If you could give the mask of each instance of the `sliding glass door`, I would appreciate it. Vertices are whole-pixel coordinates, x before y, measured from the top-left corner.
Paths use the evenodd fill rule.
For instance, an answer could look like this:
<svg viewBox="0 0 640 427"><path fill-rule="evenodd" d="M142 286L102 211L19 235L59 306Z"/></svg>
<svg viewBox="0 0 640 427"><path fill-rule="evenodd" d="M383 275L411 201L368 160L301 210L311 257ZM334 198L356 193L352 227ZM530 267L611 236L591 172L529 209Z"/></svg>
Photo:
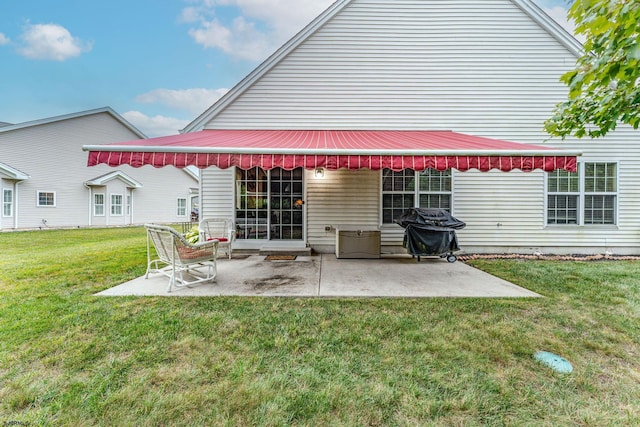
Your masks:
<svg viewBox="0 0 640 427"><path fill-rule="evenodd" d="M283 240L288 241L295 240L299 241L303 240L304 220L303 208L304 170L300 168L289 171L277 168L270 171L265 171L259 168L254 168L249 170L236 169L236 222L237 238L244 240Z"/></svg>

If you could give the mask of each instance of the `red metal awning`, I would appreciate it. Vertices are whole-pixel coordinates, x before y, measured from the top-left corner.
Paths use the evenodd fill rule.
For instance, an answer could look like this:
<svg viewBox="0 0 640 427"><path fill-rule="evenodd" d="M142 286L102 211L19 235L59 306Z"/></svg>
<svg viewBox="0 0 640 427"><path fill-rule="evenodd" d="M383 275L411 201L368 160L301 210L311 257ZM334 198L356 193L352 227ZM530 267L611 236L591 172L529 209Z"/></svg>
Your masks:
<svg viewBox="0 0 640 427"><path fill-rule="evenodd" d="M149 165L160 167L171 165L181 168L192 166L203 168L214 166L224 169L235 166L244 169L260 167L266 170L276 168L293 169L299 167L310 169L322 167L332 170L341 169L369 169L376 170L387 168L397 171L411 169L419 171L431 168L439 170L456 169L462 171L473 169L484 171L495 169L506 171L517 169L524 171L539 169L546 171L561 169L575 172L577 165L577 152L474 136L447 131L353 131L331 130L204 130L198 132L108 145L88 146L82 148L89 153L88 165L107 164L111 166L130 165L134 167Z"/></svg>

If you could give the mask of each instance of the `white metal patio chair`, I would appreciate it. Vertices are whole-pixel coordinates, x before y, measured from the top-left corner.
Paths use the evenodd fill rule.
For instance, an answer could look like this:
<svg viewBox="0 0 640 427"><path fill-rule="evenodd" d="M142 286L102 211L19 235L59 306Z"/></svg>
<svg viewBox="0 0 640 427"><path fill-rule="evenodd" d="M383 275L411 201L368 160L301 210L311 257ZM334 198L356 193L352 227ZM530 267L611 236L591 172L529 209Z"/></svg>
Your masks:
<svg viewBox="0 0 640 427"><path fill-rule="evenodd" d="M204 218L199 222L200 240L201 242L205 242L209 240L219 240L219 248L223 249L230 260L232 256L232 245L236 234L233 220L226 218Z"/></svg>
<svg viewBox="0 0 640 427"><path fill-rule="evenodd" d="M214 281L217 274L217 255L218 243L216 239L191 245L182 235L172 228L153 224L146 224L147 238L148 268L144 278L148 278L150 273L161 273L169 278L168 293L177 288L191 286L205 282ZM157 254L157 258L152 257L151 247L152 243Z"/></svg>

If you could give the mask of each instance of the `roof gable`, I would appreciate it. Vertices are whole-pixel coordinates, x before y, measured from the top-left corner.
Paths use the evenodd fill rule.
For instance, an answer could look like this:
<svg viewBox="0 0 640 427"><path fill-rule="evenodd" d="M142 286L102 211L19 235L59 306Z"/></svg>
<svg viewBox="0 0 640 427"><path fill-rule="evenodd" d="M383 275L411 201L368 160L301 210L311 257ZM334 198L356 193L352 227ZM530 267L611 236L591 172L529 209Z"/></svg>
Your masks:
<svg viewBox="0 0 640 427"><path fill-rule="evenodd" d="M0 163L0 175L4 175L8 179L20 181L30 179L29 175L22 172L3 163Z"/></svg>
<svg viewBox="0 0 640 427"><path fill-rule="evenodd" d="M224 96L182 130L182 132L191 132L202 129L212 120L239 97L275 67L297 48L304 43L345 8L358 0L338 0L255 69ZM519 8L545 31L555 39L572 54L577 57L582 49L582 45L559 24L546 14L531 0L509 0Z"/></svg>
<svg viewBox="0 0 640 427"><path fill-rule="evenodd" d="M143 139L147 139L146 135L139 130L110 107L105 107L97 109L89 110L58 116L4 126L0 126L0 133L10 132L16 130L58 122L104 113L111 115L115 120L119 122L139 137Z"/></svg>
<svg viewBox="0 0 640 427"><path fill-rule="evenodd" d="M142 188L143 184L137 181L121 171L118 170L95 178L84 183L88 186L105 186L109 182L115 179L119 180L125 184L129 188Z"/></svg>

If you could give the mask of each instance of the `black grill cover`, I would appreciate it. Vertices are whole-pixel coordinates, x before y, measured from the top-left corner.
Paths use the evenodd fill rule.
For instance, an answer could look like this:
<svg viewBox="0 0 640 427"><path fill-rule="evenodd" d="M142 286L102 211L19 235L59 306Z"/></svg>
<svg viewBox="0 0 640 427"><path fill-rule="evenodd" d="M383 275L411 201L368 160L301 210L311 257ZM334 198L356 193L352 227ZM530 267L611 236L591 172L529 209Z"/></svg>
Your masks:
<svg viewBox="0 0 640 427"><path fill-rule="evenodd" d="M405 228L405 233L403 245L411 255L440 255L459 250L456 234L455 230L464 228L466 224L452 216L446 210L440 209L412 208L404 212L395 222Z"/></svg>

